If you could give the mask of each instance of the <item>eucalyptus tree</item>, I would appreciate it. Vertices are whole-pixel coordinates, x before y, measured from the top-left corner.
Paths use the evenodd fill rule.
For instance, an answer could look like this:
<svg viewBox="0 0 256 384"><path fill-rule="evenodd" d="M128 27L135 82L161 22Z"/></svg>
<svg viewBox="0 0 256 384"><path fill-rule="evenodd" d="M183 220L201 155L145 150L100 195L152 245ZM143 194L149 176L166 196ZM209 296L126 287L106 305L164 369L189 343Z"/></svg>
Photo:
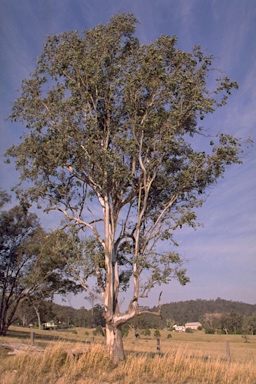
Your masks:
<svg viewBox="0 0 256 384"><path fill-rule="evenodd" d="M117 14L108 23L80 33L73 31L47 37L45 44L34 73L22 83L20 96L13 104L11 119L25 124L28 131L19 144L9 149L7 155L17 159L16 165L21 171L21 180L30 181L26 190L17 187L18 194L42 207L47 211L59 211L75 227L91 234L91 261L85 268L85 279L92 273L96 276L101 296L105 310L107 347L115 362L124 358L121 336L121 325L140 313L139 298L145 297L156 284L169 283L174 276L184 285L188 280L179 254L171 251L165 252L158 245L162 240L175 245L172 235L174 230L186 224L194 227L196 218L195 209L201 206L206 191L224 172L227 165L239 162L240 143L237 139L228 134L218 133L208 138L201 123L204 117L225 104L232 89L238 85L225 77L207 84L209 74L213 75L212 56L206 56L197 45L189 54L176 48L177 38L163 35L148 45L141 44L136 36L137 19L131 14ZM132 289L131 299L127 311L121 311L119 301L122 282L124 288L130 282Z"/></svg>

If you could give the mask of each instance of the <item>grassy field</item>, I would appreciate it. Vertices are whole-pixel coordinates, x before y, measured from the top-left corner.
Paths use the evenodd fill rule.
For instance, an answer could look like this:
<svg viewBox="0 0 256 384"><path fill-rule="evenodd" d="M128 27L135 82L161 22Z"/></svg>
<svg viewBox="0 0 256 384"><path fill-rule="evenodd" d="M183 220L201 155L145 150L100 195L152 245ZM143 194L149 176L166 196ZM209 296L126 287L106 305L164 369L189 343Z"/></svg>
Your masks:
<svg viewBox="0 0 256 384"><path fill-rule="evenodd" d="M8 356L4 350L0 348L0 384L7 384L94 384L104 384L111 383L130 384L141 383L145 384L160 383L194 384L198 383L225 384L237 383L242 384L256 384L256 336L249 336L248 343L239 335L207 335L202 331L197 331L191 334L183 333L171 333L172 338L168 338L170 332L161 331L160 355L156 349L157 344L155 338L141 337L138 341L130 334L124 338L124 346L126 354L126 360L117 367L114 367L104 348L104 338L100 336L94 337L94 344L89 344L93 335L91 330L78 328L68 331L41 331L35 330L35 345L43 348L45 352L34 352L30 351L14 356ZM30 334L31 330L12 327L7 337L0 337L0 343L17 343L30 344ZM70 350L84 350L83 354L74 358ZM230 351L230 363L227 352L227 341Z"/></svg>

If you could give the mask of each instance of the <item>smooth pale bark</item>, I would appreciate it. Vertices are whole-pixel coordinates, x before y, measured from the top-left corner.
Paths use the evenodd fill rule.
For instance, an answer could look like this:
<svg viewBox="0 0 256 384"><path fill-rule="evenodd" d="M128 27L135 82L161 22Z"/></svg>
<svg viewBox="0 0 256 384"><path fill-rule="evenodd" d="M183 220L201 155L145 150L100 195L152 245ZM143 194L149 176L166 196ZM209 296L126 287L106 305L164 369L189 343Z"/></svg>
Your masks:
<svg viewBox="0 0 256 384"><path fill-rule="evenodd" d="M112 267L110 266L107 275L107 281L105 293L105 302L107 306L106 319L106 344L108 352L111 357L114 364L116 365L125 358L121 330L121 323L119 321L115 321L115 314L119 314L118 297L119 284L118 269L117 263ZM109 263L109 258L113 263L113 258L116 258L114 252L110 252L108 260ZM108 265L111 265L111 261Z"/></svg>
<svg viewBox="0 0 256 384"><path fill-rule="evenodd" d="M106 325L106 344L108 352L110 355L112 359L113 363L117 365L120 361L124 360L125 356L124 353L122 337L121 330L121 326L114 327L114 326L107 324Z"/></svg>
<svg viewBox="0 0 256 384"><path fill-rule="evenodd" d="M33 306L34 310L35 310L38 322L38 328L40 331L41 327L41 319L39 310L34 304Z"/></svg>

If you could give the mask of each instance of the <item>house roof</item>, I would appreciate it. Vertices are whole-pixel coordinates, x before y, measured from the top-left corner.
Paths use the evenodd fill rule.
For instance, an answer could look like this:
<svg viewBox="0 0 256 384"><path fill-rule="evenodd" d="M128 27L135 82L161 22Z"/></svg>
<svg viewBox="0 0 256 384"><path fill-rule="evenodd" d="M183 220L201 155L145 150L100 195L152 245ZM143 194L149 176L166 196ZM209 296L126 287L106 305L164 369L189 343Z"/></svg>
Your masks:
<svg viewBox="0 0 256 384"><path fill-rule="evenodd" d="M190 322L185 324L187 327L188 325L195 326L201 324L200 322Z"/></svg>

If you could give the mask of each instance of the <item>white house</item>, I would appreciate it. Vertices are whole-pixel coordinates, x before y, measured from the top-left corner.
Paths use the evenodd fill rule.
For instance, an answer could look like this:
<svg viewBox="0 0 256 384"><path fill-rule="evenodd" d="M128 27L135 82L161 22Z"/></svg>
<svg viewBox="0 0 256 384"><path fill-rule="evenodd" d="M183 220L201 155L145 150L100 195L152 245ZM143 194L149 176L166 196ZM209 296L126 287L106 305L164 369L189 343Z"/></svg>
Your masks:
<svg viewBox="0 0 256 384"><path fill-rule="evenodd" d="M55 329L57 328L57 324L56 326L53 321L48 322L44 323L43 324L44 329L48 329L46 330L51 329Z"/></svg>
<svg viewBox="0 0 256 384"><path fill-rule="evenodd" d="M185 332L185 326L179 326L175 324L173 327L173 329L177 332Z"/></svg>

